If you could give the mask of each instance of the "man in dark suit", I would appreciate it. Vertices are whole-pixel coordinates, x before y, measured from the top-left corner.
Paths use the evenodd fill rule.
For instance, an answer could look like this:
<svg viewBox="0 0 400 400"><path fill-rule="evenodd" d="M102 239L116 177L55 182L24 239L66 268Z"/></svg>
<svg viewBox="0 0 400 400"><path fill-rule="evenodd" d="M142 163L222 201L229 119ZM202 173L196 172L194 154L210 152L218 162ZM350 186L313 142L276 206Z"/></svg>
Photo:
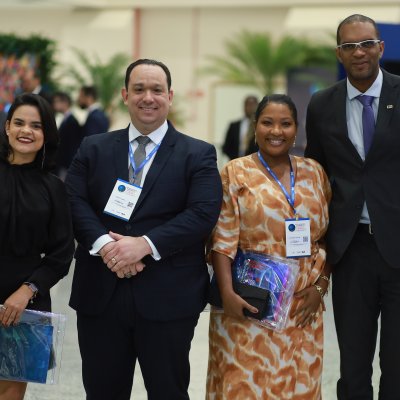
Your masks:
<svg viewBox="0 0 400 400"><path fill-rule="evenodd" d="M327 235L328 259L333 269L333 306L341 360L337 394L339 399L372 399L372 365L376 344L379 315L381 319L380 359L381 373L379 399L400 399L400 393L398 360L400 356L400 260L397 251L399 244L400 209L399 205L400 193L399 177L400 169L400 78L380 69L379 62L384 50L384 46L375 23L372 19L361 15L352 15L340 23L337 32L337 56L347 72L347 78L331 87L315 94L309 104L306 123L307 139L306 156L314 158L324 166L332 183L333 197L330 206L330 224ZM372 107L361 103L370 96ZM372 119L370 124L366 120L369 114ZM367 135L372 125L371 136Z"/></svg>
<svg viewBox="0 0 400 400"><path fill-rule="evenodd" d="M7 116L6 112L5 112L1 110L0 113L0 134L5 128L5 124L7 117Z"/></svg>
<svg viewBox="0 0 400 400"><path fill-rule="evenodd" d="M92 86L83 86L80 90L77 101L78 105L83 109L89 111L85 122L82 128L82 132L83 136L89 136L95 134L107 132L109 128L109 120L106 114L102 109L98 100L98 93L96 87Z"/></svg>
<svg viewBox="0 0 400 400"><path fill-rule="evenodd" d="M21 91L29 93L37 94L44 98L51 104L52 102L52 96L51 92L47 89L45 85L43 85L39 70L34 68L28 68L24 73L21 79Z"/></svg>
<svg viewBox="0 0 400 400"><path fill-rule="evenodd" d="M155 60L141 59L128 66L122 97L130 112L131 122L128 128L85 138L69 170L66 181L78 244L70 305L77 311L78 336L83 365L83 380L88 400L129 400L136 360L138 360L150 400L178 400L189 399L187 391L190 377L189 350L199 315L206 303L209 279L205 258L205 243L218 218L222 199L221 183L216 163L216 152L212 145L180 133L166 120L173 97L170 72L164 64ZM141 161L136 157L144 147L146 152ZM124 203L123 195L130 198Z"/></svg>
<svg viewBox="0 0 400 400"><path fill-rule="evenodd" d="M244 103L244 117L239 120L231 122L228 128L222 149L223 153L231 159L237 158L249 154L254 147L254 114L258 104L258 99L254 96L246 96Z"/></svg>
<svg viewBox="0 0 400 400"><path fill-rule="evenodd" d="M55 92L52 101L54 111L63 115L59 128L60 142L57 159L57 175L63 180L75 154L82 140L82 129L77 120L73 114L71 109L72 103L71 97L66 92Z"/></svg>

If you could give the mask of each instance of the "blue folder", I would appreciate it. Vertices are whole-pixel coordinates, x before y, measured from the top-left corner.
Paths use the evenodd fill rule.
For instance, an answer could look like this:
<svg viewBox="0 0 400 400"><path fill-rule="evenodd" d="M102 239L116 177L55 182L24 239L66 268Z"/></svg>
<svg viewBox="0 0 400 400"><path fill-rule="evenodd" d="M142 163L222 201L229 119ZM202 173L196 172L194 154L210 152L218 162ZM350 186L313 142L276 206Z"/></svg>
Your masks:
<svg viewBox="0 0 400 400"><path fill-rule="evenodd" d="M44 383L46 382L51 356L53 339L53 326L50 324L42 324L22 322L14 326L6 327L0 326L0 380L11 380Z"/></svg>

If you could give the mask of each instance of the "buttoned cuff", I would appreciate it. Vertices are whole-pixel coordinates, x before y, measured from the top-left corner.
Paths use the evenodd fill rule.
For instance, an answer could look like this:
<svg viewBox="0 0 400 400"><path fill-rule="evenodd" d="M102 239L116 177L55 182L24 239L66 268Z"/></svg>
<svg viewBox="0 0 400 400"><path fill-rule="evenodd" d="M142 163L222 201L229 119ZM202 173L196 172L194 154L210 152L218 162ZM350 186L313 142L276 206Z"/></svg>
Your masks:
<svg viewBox="0 0 400 400"><path fill-rule="evenodd" d="M92 248L89 252L90 255L96 256L100 256L99 252L103 246L104 246L108 243L115 241L109 234L106 234L101 236L93 243Z"/></svg>
<svg viewBox="0 0 400 400"><path fill-rule="evenodd" d="M152 242L147 236L143 235L143 237L148 243L151 248L152 252L151 257L152 255L153 259L157 261L161 259L161 257L159 253L156 248Z"/></svg>

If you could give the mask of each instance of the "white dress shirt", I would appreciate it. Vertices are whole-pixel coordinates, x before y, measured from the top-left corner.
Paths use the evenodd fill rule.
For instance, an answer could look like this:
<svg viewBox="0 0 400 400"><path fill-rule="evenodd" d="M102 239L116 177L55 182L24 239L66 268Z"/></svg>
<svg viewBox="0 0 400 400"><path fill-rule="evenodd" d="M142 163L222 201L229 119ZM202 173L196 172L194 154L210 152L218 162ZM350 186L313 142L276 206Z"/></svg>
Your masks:
<svg viewBox="0 0 400 400"><path fill-rule="evenodd" d="M355 98L362 94L372 96L374 97L372 107L375 119L376 122L380 96L383 80L383 75L380 69L378 75L374 82L366 92L362 93L352 85L347 78L347 89L346 110L348 134L349 138L353 144L363 161L365 161L365 153L363 139L363 131L362 120L363 104ZM363 208L360 220L360 223L370 224L370 220L366 202L364 202Z"/></svg>
<svg viewBox="0 0 400 400"><path fill-rule="evenodd" d="M168 124L166 120L162 125L154 131L147 135L147 137L152 140L147 145L145 149L146 153L146 156L161 142L165 135L168 129ZM92 248L89 253L96 256L99 255L98 253L103 246L112 241L115 241L107 234L101 236L93 243ZM129 135L129 141L133 151L134 152L138 146L138 142L134 139L142 135L134 126L132 123L130 123L128 135ZM156 153L155 152L145 165L143 169L140 185L142 188L147 174L154 159ZM148 243L152 250L151 256L156 260L161 259L161 256L152 242L147 236L143 235L143 237ZM127 156L127 168L129 168L130 162L129 153Z"/></svg>

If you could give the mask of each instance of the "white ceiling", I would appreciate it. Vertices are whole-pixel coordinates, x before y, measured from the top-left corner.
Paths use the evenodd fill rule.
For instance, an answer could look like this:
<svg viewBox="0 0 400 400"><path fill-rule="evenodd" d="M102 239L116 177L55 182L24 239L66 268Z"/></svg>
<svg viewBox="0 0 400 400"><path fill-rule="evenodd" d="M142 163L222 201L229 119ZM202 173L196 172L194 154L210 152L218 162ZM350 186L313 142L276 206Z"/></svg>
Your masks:
<svg viewBox="0 0 400 400"><path fill-rule="evenodd" d="M91 7L95 8L102 7L110 3L106 1L102 0L0 0L0 8L14 9L18 9L49 8L74 8Z"/></svg>
<svg viewBox="0 0 400 400"><path fill-rule="evenodd" d="M302 7L310 7L329 6L334 7L343 6L352 7L375 6L380 6L379 2L384 2L386 6L392 5L399 6L399 0L353 0L350 2L347 0L0 0L0 8L16 9L49 8L66 8L70 9L83 8L131 8L138 7L142 8L165 7L245 7L293 7L297 6Z"/></svg>

